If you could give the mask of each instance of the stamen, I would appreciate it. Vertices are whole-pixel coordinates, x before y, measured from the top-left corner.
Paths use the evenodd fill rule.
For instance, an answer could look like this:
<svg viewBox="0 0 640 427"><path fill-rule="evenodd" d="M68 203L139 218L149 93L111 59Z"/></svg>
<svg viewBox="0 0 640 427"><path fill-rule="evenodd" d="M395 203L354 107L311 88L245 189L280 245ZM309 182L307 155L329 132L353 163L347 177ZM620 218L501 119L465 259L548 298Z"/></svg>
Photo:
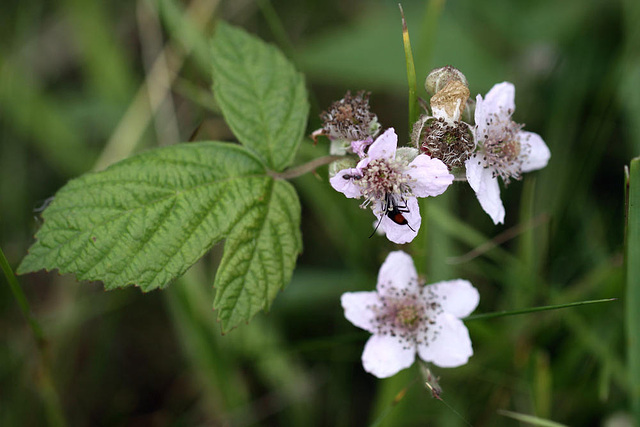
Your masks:
<svg viewBox="0 0 640 427"><path fill-rule="evenodd" d="M396 195L402 198L412 197L410 186L410 177L405 172L406 166L401 162L394 159L388 159L382 158L373 160L365 167L362 170L364 176L356 183L362 187L362 193L365 199L361 207L365 207L369 205L372 200L385 201L388 195Z"/></svg>
<svg viewBox="0 0 640 427"><path fill-rule="evenodd" d="M449 123L441 118L436 119L430 119L424 127L420 136L420 146L421 151L433 158L438 159L445 163L450 170L454 168L462 167L474 149L474 140L469 128L464 122L455 122Z"/></svg>
<svg viewBox="0 0 640 427"><path fill-rule="evenodd" d="M382 295L380 295L380 305L367 307L374 312L372 323L377 335L386 335L395 337L400 341L411 345L418 344L427 344L423 339L433 341L436 337L440 328L436 323L434 319L443 312L437 296L430 287L422 287L416 292L409 292L406 288L398 289L390 284L381 284Z"/></svg>
<svg viewBox="0 0 640 427"><path fill-rule="evenodd" d="M502 112L498 113L493 113L489 115L486 121L486 130L484 135L478 137L483 140L482 147L484 166L489 167L494 169L494 176L500 176L505 185L509 184L510 179L520 180L521 176L523 163L528 158L529 152L528 146L521 143L519 132L525 125L518 124L511 120L511 111Z"/></svg>

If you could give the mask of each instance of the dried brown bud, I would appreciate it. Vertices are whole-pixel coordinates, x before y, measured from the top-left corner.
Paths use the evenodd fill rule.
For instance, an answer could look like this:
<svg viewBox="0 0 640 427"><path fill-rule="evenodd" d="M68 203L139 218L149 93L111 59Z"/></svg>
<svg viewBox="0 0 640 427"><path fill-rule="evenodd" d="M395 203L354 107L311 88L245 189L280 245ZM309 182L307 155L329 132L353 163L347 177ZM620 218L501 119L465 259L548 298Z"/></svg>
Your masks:
<svg viewBox="0 0 640 427"><path fill-rule="evenodd" d="M434 116L446 118L450 121L456 121L460 120L470 94L468 87L462 82L455 80L451 80L441 89L432 96L430 102L432 111Z"/></svg>
<svg viewBox="0 0 640 427"><path fill-rule="evenodd" d="M370 111L369 102L369 92L361 91L354 96L348 91L344 98L333 103L327 110L322 112L320 116L323 121L323 133L332 139L341 139L351 141L363 140L369 137L374 137L378 132L380 127L377 121L377 116Z"/></svg>

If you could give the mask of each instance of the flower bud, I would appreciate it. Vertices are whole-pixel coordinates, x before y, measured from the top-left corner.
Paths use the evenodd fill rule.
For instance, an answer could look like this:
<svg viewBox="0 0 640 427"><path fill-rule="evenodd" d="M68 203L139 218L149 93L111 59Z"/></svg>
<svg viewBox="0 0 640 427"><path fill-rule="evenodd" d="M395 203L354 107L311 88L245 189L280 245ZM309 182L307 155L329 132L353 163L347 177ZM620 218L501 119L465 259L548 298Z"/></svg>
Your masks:
<svg viewBox="0 0 640 427"><path fill-rule="evenodd" d="M404 163L408 164L412 162L420 153L417 148L409 147L399 147L396 152L396 159Z"/></svg>
<svg viewBox="0 0 640 427"><path fill-rule="evenodd" d="M442 89L451 81L460 81L464 86L468 87L467 80L463 73L456 68L451 66L447 66L435 69L430 72L425 81L425 89L431 97Z"/></svg>
<svg viewBox="0 0 640 427"><path fill-rule="evenodd" d="M333 162L329 164L328 173L329 171L329 178L333 177L340 171L344 169L350 169L355 167L357 163L355 159L349 158L344 158Z"/></svg>

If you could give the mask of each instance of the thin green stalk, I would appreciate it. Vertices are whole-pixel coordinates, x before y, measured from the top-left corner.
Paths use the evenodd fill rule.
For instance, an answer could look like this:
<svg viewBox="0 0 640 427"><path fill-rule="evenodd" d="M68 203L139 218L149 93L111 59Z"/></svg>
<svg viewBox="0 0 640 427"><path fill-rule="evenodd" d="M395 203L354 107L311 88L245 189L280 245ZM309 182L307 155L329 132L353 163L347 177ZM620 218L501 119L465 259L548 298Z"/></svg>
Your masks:
<svg viewBox="0 0 640 427"><path fill-rule="evenodd" d="M417 85L415 69L413 57L408 30L402 6L399 3L402 19L402 31L404 50L406 62L409 93L409 131L411 132L413 124L417 121L419 114L419 107L417 95Z"/></svg>
<svg viewBox="0 0 640 427"><path fill-rule="evenodd" d="M498 410L498 414L532 425L546 427L568 427L564 424L561 424L553 421L530 415L518 413L510 411L504 410Z"/></svg>
<svg viewBox="0 0 640 427"><path fill-rule="evenodd" d="M29 304L5 255L0 247L0 265L8 282L15 299L18 304L30 327L39 347L44 344L44 335L40 326L36 319L32 316Z"/></svg>
<svg viewBox="0 0 640 427"><path fill-rule="evenodd" d="M52 379L50 365L50 360L43 331L36 319L32 316L30 306L4 253L0 247L0 267L1 267L13 294L19 306L29 325L36 342L36 345L39 352L39 370L37 373L36 383L40 394L44 402L46 415L49 425L53 427L63 427L67 425L59 396Z"/></svg>
<svg viewBox="0 0 640 427"><path fill-rule="evenodd" d="M494 312L490 313L486 313L469 316L463 319L465 321L488 319L500 317L524 314L541 311L553 310L584 305L607 302L616 301L618 298L607 298L609 299L604 299L584 301L564 304L534 307L519 310Z"/></svg>
<svg viewBox="0 0 640 427"><path fill-rule="evenodd" d="M313 171L319 167L323 166L338 160L345 158L345 156L331 155L316 158L311 161L291 169L285 171L280 173L270 171L269 174L273 177L277 179L290 179L298 177L306 174Z"/></svg>
<svg viewBox="0 0 640 427"><path fill-rule="evenodd" d="M627 345L627 359L632 412L637 424L640 425L640 341L637 328L640 323L640 158L636 158L631 161L630 170L626 178L627 198L626 196L627 211L625 237L625 264L627 285L626 290L626 323Z"/></svg>

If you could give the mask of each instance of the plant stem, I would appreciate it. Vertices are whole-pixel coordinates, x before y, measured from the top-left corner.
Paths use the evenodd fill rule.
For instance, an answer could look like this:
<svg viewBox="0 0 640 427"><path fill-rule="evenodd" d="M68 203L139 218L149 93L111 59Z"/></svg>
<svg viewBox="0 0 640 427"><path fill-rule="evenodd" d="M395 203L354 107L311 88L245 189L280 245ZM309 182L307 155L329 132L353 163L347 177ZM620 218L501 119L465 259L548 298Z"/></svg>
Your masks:
<svg viewBox="0 0 640 427"><path fill-rule="evenodd" d="M279 173L274 172L270 171L269 173L273 178L278 179L290 179L298 177L313 171L319 167L333 162L342 159L346 156L330 155L317 158L309 162L283 172Z"/></svg>
<svg viewBox="0 0 640 427"><path fill-rule="evenodd" d="M51 375L49 354L47 348L47 343L41 327L37 321L33 316L27 299L21 288L13 271L2 249L0 247L0 265L7 280L14 296L29 325L36 342L36 344L39 354L39 363L36 381L39 392L44 402L46 415L50 426L55 427L63 427L67 425L61 403Z"/></svg>
<svg viewBox="0 0 640 427"><path fill-rule="evenodd" d="M553 305L537 307L533 307L519 310L494 312L474 315L461 319L464 321L487 319L515 315L523 314L541 311L552 310L570 307L599 303L615 301L618 299L616 298L606 298L608 299L591 300L557 305Z"/></svg>
<svg viewBox="0 0 640 427"><path fill-rule="evenodd" d="M0 265L8 282L12 292L18 304L30 327L39 347L44 344L44 335L40 326L34 317L32 316L29 304L6 257L1 248L0 249Z"/></svg>

